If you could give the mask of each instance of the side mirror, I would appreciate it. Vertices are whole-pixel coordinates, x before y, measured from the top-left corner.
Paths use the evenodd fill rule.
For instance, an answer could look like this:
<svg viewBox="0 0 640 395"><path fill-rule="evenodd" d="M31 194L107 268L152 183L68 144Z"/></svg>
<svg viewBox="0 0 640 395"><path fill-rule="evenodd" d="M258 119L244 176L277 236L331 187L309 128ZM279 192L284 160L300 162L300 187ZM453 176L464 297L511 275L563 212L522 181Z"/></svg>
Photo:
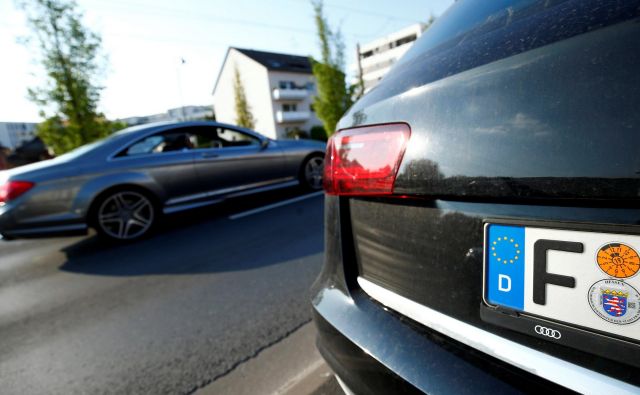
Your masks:
<svg viewBox="0 0 640 395"><path fill-rule="evenodd" d="M261 149L266 149L268 146L270 142L271 141L267 138L266 138L262 140L261 141L260 145Z"/></svg>

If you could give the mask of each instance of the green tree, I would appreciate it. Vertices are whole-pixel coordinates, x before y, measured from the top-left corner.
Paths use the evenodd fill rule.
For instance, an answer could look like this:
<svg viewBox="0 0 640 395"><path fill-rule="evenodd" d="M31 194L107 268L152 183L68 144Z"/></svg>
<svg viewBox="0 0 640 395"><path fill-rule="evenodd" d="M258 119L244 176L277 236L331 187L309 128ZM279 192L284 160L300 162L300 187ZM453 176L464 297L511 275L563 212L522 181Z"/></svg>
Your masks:
<svg viewBox="0 0 640 395"><path fill-rule="evenodd" d="M236 121L237 125L251 129L255 129L255 122L246 99L246 95L238 69L234 67L234 93L235 99Z"/></svg>
<svg viewBox="0 0 640 395"><path fill-rule="evenodd" d="M316 126L311 127L310 134L310 138L315 140L324 141L326 142L328 140L326 131L325 130L323 126L319 125L314 125Z"/></svg>
<svg viewBox="0 0 640 395"><path fill-rule="evenodd" d="M315 0L311 2L314 9L316 26L320 45L321 55L321 60L311 59L312 71L316 79L318 94L314 99L313 106L318 117L322 122L329 137L333 134L340 119L353 103L352 99L356 90L355 86L347 86L345 79L344 64L344 46L340 30L332 31L323 12L323 4L321 0Z"/></svg>
<svg viewBox="0 0 640 395"><path fill-rule="evenodd" d="M45 80L41 86L27 90L29 98L40 106L40 115L47 120L38 125L37 132L39 137L59 154L106 136L124 126L121 122L109 122L97 109L102 88L96 82L102 74L104 59L101 52L101 38L82 24L82 14L73 0L27 0L19 3L20 7L25 11L32 34L25 42L36 42L38 61L44 70Z"/></svg>

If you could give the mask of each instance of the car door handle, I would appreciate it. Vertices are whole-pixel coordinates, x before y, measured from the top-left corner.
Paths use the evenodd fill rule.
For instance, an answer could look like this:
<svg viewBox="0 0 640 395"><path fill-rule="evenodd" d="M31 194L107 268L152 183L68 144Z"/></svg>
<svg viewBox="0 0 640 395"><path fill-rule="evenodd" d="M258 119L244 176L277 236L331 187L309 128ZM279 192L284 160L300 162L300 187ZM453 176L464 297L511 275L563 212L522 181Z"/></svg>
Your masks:
<svg viewBox="0 0 640 395"><path fill-rule="evenodd" d="M218 153L208 152L204 152L206 153L202 153L201 156L203 158L215 158L219 156L219 154Z"/></svg>

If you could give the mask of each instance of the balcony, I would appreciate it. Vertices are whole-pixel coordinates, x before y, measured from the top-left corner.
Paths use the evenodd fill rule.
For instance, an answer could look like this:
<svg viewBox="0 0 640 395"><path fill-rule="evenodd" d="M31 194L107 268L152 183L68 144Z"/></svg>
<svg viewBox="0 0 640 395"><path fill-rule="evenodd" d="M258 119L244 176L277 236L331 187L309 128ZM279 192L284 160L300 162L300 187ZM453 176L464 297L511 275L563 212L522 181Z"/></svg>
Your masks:
<svg viewBox="0 0 640 395"><path fill-rule="evenodd" d="M310 112L306 111L276 111L276 119L278 123L302 122L304 122L310 119Z"/></svg>
<svg viewBox="0 0 640 395"><path fill-rule="evenodd" d="M307 89L287 89L277 88L273 90L273 100L301 100L306 99L309 93Z"/></svg>

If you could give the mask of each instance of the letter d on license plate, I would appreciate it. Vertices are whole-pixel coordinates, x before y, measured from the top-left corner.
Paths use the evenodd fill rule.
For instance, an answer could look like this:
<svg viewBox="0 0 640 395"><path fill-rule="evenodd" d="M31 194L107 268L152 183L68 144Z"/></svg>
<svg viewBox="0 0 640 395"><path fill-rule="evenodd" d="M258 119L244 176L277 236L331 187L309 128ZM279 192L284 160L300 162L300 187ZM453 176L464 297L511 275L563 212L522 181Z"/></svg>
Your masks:
<svg viewBox="0 0 640 395"><path fill-rule="evenodd" d="M513 224L485 223L484 266L485 270L483 299L488 305L563 324L637 342L640 338L640 256L640 235L626 234L532 226Z"/></svg>

